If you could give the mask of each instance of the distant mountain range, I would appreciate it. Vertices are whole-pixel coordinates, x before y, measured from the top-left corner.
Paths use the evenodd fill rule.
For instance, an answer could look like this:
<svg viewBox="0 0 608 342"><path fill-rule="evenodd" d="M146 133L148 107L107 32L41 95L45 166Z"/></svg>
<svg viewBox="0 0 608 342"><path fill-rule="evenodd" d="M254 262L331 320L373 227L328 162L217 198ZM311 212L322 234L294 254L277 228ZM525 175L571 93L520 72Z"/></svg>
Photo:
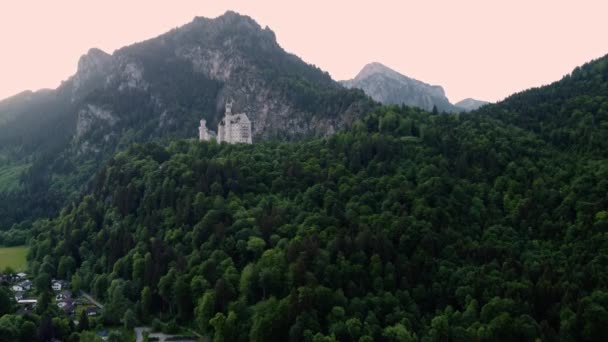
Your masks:
<svg viewBox="0 0 608 342"><path fill-rule="evenodd" d="M428 84L401 74L394 70L380 63L375 62L365 65L354 79L339 82L347 88L357 88L361 89L368 95L378 102L385 104L393 104L417 107L430 111L435 107L440 111L449 112L471 111L487 103L487 102L471 99L464 100L453 105L446 96L444 90L441 86Z"/></svg>

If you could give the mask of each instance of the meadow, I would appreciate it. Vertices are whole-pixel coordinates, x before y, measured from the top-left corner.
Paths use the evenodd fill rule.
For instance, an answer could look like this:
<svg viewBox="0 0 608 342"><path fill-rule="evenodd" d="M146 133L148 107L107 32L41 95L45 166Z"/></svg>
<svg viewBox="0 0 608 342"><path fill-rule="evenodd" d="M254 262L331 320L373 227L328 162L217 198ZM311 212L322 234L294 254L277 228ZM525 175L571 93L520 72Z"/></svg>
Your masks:
<svg viewBox="0 0 608 342"><path fill-rule="evenodd" d="M25 270L26 266L26 257L29 247L27 246L17 246L15 247L0 247L0 270L4 270L6 267L10 267L16 271L21 271Z"/></svg>

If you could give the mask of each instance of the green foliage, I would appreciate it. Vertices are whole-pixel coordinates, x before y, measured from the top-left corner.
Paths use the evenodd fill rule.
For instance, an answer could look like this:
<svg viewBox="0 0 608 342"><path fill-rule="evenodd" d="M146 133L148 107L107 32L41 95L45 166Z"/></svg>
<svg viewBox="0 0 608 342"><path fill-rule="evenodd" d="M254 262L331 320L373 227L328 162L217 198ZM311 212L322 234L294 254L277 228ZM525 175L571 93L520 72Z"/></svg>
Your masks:
<svg viewBox="0 0 608 342"><path fill-rule="evenodd" d="M220 18L214 21L196 21L179 30L173 30L160 37L123 48L115 53L112 70L101 75L79 74L54 91L22 94L6 101L0 101L0 231L26 220L55 216L63 206L77 199L82 191L110 157L134 143L162 142L195 137L199 120L205 118L211 127L216 127L224 113L217 105L231 96L238 96L234 99L241 102L251 94L264 94L264 102L275 102L278 108L289 108L288 118L281 118L272 110L268 122L258 122L263 131L256 138L290 140L324 135L334 127L316 130L318 121L340 126L376 106L362 91L344 89L326 73L283 50L277 43L273 32L262 28L250 18L236 15L230 21ZM209 75L197 60L209 53L225 53L225 68L230 69L228 80ZM142 68L141 88L124 87L124 61ZM95 119L82 114L93 106L102 109L113 115L113 120ZM247 108L257 108L266 104L248 98ZM135 193L126 191L123 198L127 203ZM245 95L238 89L247 88ZM203 50L191 50L196 46Z"/></svg>
<svg viewBox="0 0 608 342"><path fill-rule="evenodd" d="M13 312L15 307L14 297L13 297L12 293L8 288L4 286L0 286L0 317L6 314L9 314Z"/></svg>
<svg viewBox="0 0 608 342"><path fill-rule="evenodd" d="M606 69L594 66L602 61L575 72L559 85L513 97L502 105L485 107L481 112L448 116L402 107L383 107L353 124L353 129L328 138L294 143L269 142L252 145L226 145L176 140L167 147L157 144L135 145L113 157L93 181L89 193L78 202L65 208L57 218L33 224L30 260L40 275L56 276L57 272L79 274L84 288L106 302L104 317L111 322L133 306L137 315L157 318L155 325L169 331L182 324L218 340L307 340L311 341L434 340L484 341L601 340L608 332L608 278L605 271L608 264L608 185L604 143L608 138L600 124ZM577 99L585 90L597 97L589 103ZM591 87L579 76L580 72L593 79Z"/></svg>

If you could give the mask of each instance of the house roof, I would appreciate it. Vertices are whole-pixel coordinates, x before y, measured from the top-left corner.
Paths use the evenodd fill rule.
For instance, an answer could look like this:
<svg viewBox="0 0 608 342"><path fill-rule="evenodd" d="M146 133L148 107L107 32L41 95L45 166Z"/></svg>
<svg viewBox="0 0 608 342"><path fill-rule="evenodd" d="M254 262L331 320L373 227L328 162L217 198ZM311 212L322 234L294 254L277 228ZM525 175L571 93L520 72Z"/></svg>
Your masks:
<svg viewBox="0 0 608 342"><path fill-rule="evenodd" d="M18 304L35 304L37 303L37 299L20 299L22 300L18 300Z"/></svg>
<svg viewBox="0 0 608 342"><path fill-rule="evenodd" d="M246 114L242 113L238 114L234 114L229 117L230 118L230 123L234 124L237 123L243 122L244 123L250 123L250 121L247 116ZM228 117L224 117L221 121L220 125L225 125L225 121Z"/></svg>

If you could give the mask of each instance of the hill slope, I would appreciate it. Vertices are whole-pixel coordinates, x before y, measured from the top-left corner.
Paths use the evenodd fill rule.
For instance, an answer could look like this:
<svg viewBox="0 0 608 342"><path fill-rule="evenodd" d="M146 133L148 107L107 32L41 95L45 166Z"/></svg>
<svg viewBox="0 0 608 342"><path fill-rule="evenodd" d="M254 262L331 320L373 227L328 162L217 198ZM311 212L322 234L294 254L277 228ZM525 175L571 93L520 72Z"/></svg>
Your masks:
<svg viewBox="0 0 608 342"><path fill-rule="evenodd" d="M608 55L576 68L573 72L562 79L549 85L514 94L498 104L484 106L479 112L486 115L490 115L503 121L533 132L546 141L564 151L580 153L591 153L598 157L607 157L608 149L608 96Z"/></svg>
<svg viewBox="0 0 608 342"><path fill-rule="evenodd" d="M0 104L0 157L7 172L0 171L0 208L11 207L1 214L0 229L28 217L32 212L42 215L54 213L71 195L80 192L90 177L109 157L133 143L152 141L166 141L197 136L198 121L204 117L213 129L222 117L225 100L233 99L236 111L245 111L253 122L254 142L271 139L290 140L316 136L327 136L349 125L375 105L362 92L347 90L332 80L328 74L285 51L279 46L272 31L261 27L250 18L231 11L215 19L195 18L191 23L149 40L120 49L110 55L98 49L92 49L79 60L77 73L55 90L32 94L28 92ZM22 207L14 208L11 203L21 202Z"/></svg>
<svg viewBox="0 0 608 342"><path fill-rule="evenodd" d="M429 339L482 340L588 339L601 337L606 320L589 318L598 310L608 310L605 274L608 219L606 212L608 185L603 179L608 164L560 153L530 132L483 115L444 116L395 107L384 109L355 124L353 131L326 139L299 143L271 143L232 146L183 141L174 142L169 148L153 145L136 146L114 157L97 177L89 196L64 210L58 219L38 225L31 255L35 270L64 278L76 274L82 285L107 303L102 319L116 324L125 308L134 307L143 321L155 315L227 340L301 340L334 336L337 340L398 340Z"/></svg>

